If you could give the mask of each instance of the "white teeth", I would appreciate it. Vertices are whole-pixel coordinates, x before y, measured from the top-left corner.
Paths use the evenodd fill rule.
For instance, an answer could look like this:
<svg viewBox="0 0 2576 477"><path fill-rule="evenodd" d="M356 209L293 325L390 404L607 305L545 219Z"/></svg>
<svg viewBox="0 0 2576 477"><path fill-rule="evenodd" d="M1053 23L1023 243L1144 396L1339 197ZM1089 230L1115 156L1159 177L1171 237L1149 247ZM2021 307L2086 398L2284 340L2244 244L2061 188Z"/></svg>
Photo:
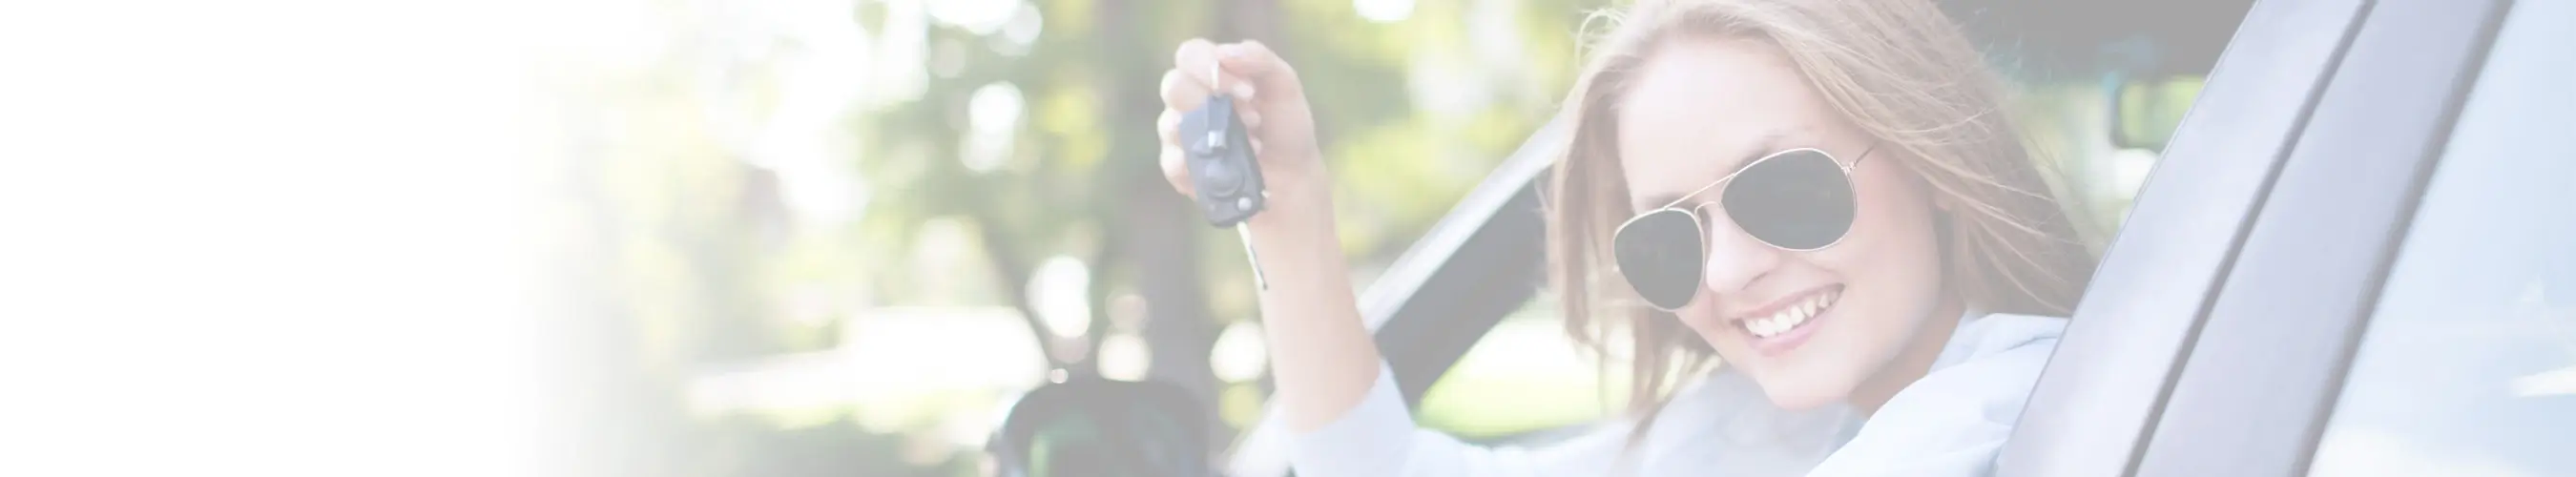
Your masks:
<svg viewBox="0 0 2576 477"><path fill-rule="evenodd" d="M1743 319L1741 325L1757 337L1767 338L1792 330L1830 305L1839 297L1839 290L1816 295L1805 300L1786 307L1768 316Z"/></svg>

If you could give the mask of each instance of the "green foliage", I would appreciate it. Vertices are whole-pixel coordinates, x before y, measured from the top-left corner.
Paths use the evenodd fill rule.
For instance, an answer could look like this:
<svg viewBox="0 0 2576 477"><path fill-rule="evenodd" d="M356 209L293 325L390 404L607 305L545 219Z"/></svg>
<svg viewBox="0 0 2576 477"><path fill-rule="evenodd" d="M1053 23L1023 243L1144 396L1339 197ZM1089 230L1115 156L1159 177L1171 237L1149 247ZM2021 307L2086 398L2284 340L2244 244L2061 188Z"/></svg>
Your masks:
<svg viewBox="0 0 2576 477"><path fill-rule="evenodd" d="M601 325L584 330L614 345L613 368L644 383L631 422L677 423L673 474L769 475L810 464L874 475L969 472L917 443L940 441L939 418L888 418L910 429L879 435L845 422L785 425L756 413L690 411L689 386L714 370L737 369L782 354L828 351L876 306L1004 306L1034 311L1027 288L1037 264L1059 255L1083 261L1090 273L1091 339L1138 326L1108 323L1112 295L1145 294L1144 327L1204 321L1175 333L1146 333L1154 353L1185 361L1213 340L1218 323L1252 316L1248 271L1232 233L1204 227L1164 185L1156 165L1157 82L1183 38L1256 36L1289 56L1309 86L1322 142L1338 184L1345 244L1366 270L1391 259L1553 112L1573 69L1573 31L1592 1L1421 0L1406 20L1374 24L1357 17L1348 0L1028 0L1041 26L1026 44L1014 42L1008 29L971 28L929 17L949 0L854 0L853 9L781 13L745 7L646 3L618 6L656 46L630 63L565 62L548 66L544 79L565 96L565 213L555 230L581 276L600 279L589 310ZM910 410L839 414L800 407L788 414L946 416L965 403L991 402L1017 389L996 389ZM857 62L855 97L818 94L814 81L829 62ZM821 153L820 163L778 163L782 160L765 134L781 134ZM1019 110L977 144L978 91L988 112ZM1259 402L1254 388L1236 385L1220 406L1236 416ZM778 128L819 105L820 130ZM1181 288L1153 286L1157 277L1188 277ZM1191 247L1138 248L1169 238ZM846 194L811 195L816 188L847 187ZM858 39L830 34L830 29L855 29ZM1085 349L1060 355L1079 362Z"/></svg>
<svg viewBox="0 0 2576 477"><path fill-rule="evenodd" d="M633 65L550 65L544 78L566 97L565 212L555 230L581 274L602 284L588 310L604 325L583 329L620 345L610 360L647 388L634 422L683 422L679 473L761 475L824 468L866 475L971 472L968 449L942 447L943 418L972 413L1021 389L922 391L918 403L859 412L798 409L828 424L791 426L727 412L689 412L689 384L709 373L784 354L825 352L880 306L1015 307L1037 324L1028 287L1039 263L1070 256L1088 271L1089 341L1113 332L1145 335L1160 378L1195 379L1227 423L1240 426L1259 413L1257 385L1215 385L1205 371L1163 365L1202 362L1220 324L1254 315L1248 267L1232 232L1207 228L1163 182L1156 164L1157 83L1182 39L1258 37L1294 62L1309 91L1336 194L1343 245L1363 272L1384 267L1555 112L1578 67L1577 39L1587 14L1606 0L1417 0L1409 18L1381 24L1359 18L1351 0L1003 0L1035 11L1039 33L1022 45L1007 26L986 31L934 20L925 11L987 0L852 0L856 8L764 17L751 7L645 2L637 6L659 46ZM1491 375L1437 386L1424 422L1485 438L1586 418L1610 399L1589 386L1551 386ZM2120 171L2102 164L2103 99L2096 86L2022 85L2036 100L2016 110L2078 190L2116 183ZM819 124L777 133L812 146L814 163L776 164L762 138L798 109L818 107ZM2187 105L2197 83L2147 107L2122 107L2123 124L2155 124ZM815 93L817 77L858 82L854 97ZM1082 339L1057 356L1076 371L1092 370ZM830 416L869 416L903 429L871 429ZM2105 216L2115 217L2127 199L2125 191L2103 197ZM855 62L851 78L828 76L830 62ZM1112 313L1108 304L1126 297L1147 311ZM856 39L827 32L854 27ZM849 193L811 195L840 185Z"/></svg>
<svg viewBox="0 0 2576 477"><path fill-rule="evenodd" d="M2117 138L2122 142L2160 151L2173 134L2204 84L2200 77L2186 76L2147 82L2138 82L2126 85L2118 91L2118 115L2115 126Z"/></svg>

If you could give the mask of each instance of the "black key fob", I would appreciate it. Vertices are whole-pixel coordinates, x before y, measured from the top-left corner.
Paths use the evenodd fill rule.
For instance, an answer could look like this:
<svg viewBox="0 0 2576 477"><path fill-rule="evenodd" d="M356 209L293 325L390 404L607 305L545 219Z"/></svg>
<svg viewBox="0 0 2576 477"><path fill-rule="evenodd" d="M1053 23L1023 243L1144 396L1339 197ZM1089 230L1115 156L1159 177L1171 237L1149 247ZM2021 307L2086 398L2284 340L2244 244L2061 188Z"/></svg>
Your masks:
<svg viewBox="0 0 2576 477"><path fill-rule="evenodd" d="M1200 209L1213 227L1234 227L1261 210L1265 204L1263 177L1250 147L1248 134L1236 115L1231 97L1213 95L1201 108L1185 113L1177 127L1178 139L1186 156L1185 160Z"/></svg>

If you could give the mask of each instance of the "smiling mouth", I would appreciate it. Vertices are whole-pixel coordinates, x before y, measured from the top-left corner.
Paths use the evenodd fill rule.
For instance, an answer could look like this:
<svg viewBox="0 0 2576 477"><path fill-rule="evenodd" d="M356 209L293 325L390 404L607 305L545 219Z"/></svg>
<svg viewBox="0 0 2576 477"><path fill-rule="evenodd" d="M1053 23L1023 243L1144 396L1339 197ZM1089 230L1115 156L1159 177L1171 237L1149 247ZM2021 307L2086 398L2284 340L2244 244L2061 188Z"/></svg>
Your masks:
<svg viewBox="0 0 2576 477"><path fill-rule="evenodd" d="M1737 325L1757 338L1769 338L1776 337L1797 329L1837 302L1843 290L1840 286L1814 293L1773 311L1767 315L1744 317L1736 320Z"/></svg>

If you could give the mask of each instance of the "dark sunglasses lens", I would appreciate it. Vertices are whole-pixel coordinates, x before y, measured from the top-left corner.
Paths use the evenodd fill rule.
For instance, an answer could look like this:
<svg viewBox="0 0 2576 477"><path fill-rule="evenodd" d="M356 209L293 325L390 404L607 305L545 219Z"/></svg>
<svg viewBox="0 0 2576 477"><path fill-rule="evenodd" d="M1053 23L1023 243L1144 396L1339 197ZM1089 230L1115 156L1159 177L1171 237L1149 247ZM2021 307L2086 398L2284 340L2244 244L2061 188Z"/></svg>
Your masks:
<svg viewBox="0 0 2576 477"><path fill-rule="evenodd" d="M1703 249L1698 222L1689 215L1677 210L1666 209L1639 216L1617 231L1614 237L1614 251L1621 273L1639 295L1652 304L1663 309L1676 309L1690 302L1700 284Z"/></svg>
<svg viewBox="0 0 2576 477"><path fill-rule="evenodd" d="M1852 187L1837 163L1827 155L1813 150L1800 150L1785 153L1745 168L1724 190L1721 203L1732 220L1749 235L1778 247L1801 250L1817 249L1835 243L1848 231L1854 219L1855 203Z"/></svg>

